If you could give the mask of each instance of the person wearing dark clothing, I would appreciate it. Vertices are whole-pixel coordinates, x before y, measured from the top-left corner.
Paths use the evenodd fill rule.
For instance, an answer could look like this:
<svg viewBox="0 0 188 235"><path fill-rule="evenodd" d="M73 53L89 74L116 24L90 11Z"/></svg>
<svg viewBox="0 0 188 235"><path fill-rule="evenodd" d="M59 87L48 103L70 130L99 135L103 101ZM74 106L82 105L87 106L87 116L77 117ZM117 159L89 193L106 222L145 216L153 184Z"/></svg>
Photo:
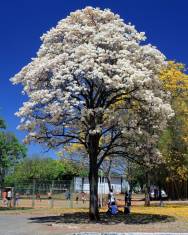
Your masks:
<svg viewBox="0 0 188 235"><path fill-rule="evenodd" d="M76 204L78 204L79 196L77 193L76 198Z"/></svg>
<svg viewBox="0 0 188 235"><path fill-rule="evenodd" d="M130 189L128 194L126 191L125 196L125 201L124 214L130 214L130 210L131 204L132 193Z"/></svg>
<svg viewBox="0 0 188 235"><path fill-rule="evenodd" d="M125 206L127 206L128 198L128 192L126 190L125 195Z"/></svg>
<svg viewBox="0 0 188 235"><path fill-rule="evenodd" d="M157 200L158 196L158 190L155 186L154 191L154 199Z"/></svg>

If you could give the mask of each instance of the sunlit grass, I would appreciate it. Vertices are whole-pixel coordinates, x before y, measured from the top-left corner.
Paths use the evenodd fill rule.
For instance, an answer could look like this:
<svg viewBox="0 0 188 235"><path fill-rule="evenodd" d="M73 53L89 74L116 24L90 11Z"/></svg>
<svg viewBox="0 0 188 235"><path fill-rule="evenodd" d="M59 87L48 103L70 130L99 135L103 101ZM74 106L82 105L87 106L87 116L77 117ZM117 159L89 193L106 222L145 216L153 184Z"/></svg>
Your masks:
<svg viewBox="0 0 188 235"><path fill-rule="evenodd" d="M147 207L141 206L134 207L133 206L132 211L137 213L154 214L166 215L170 216L174 216L174 217L183 219L187 221L188 221L188 205L186 204L177 204L173 205L169 204L162 207L156 206Z"/></svg>
<svg viewBox="0 0 188 235"><path fill-rule="evenodd" d="M141 206L134 206L131 208L131 212L135 214L144 214L163 215L172 216L176 218L176 219L180 219L188 222L188 204L167 204L161 207L159 206L153 206L153 205L149 207ZM66 213L84 212L88 212L88 209L74 208L75 209L69 208L65 208L67 209L61 208L56 208L50 209L45 208L31 209L32 208L25 209L21 208L9 209L6 210L4 207L4 209L0 210L0 214L3 213L19 214L26 213L33 214L52 215L62 215ZM107 211L107 207L105 207L100 209L100 212L105 212ZM123 212L123 207L119 209Z"/></svg>
<svg viewBox="0 0 188 235"><path fill-rule="evenodd" d="M186 221L188 221L188 204L166 204L168 205L160 206L152 206L148 207L142 206L134 206L131 208L131 212L136 213L147 214L164 215L172 216L177 218L178 219L182 219ZM103 208L99 211L103 212L107 211L107 208ZM123 211L123 208L120 208L121 211Z"/></svg>

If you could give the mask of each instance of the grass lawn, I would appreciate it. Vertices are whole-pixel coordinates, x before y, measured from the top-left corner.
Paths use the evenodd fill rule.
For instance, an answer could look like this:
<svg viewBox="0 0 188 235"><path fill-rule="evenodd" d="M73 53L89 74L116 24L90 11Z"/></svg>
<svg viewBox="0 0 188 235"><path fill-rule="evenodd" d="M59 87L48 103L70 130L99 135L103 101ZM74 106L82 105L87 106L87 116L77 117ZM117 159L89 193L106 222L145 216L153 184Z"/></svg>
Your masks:
<svg viewBox="0 0 188 235"><path fill-rule="evenodd" d="M168 204L163 207L155 206L148 207L142 206L133 207L132 210L132 212L146 214L154 214L172 216L176 218L174 219L180 219L188 222L188 204Z"/></svg>

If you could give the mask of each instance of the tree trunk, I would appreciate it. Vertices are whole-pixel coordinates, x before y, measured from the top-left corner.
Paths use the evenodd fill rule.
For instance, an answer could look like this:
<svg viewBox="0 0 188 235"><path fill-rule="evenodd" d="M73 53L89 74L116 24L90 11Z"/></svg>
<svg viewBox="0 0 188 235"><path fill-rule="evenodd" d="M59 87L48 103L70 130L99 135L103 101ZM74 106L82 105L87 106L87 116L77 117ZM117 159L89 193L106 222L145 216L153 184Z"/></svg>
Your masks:
<svg viewBox="0 0 188 235"><path fill-rule="evenodd" d="M0 167L0 188L3 188L4 184L5 173L5 169L2 167Z"/></svg>
<svg viewBox="0 0 188 235"><path fill-rule="evenodd" d="M112 160L110 159L108 168L106 174L107 181L109 189L109 192L113 191L113 189L111 183L111 174Z"/></svg>
<svg viewBox="0 0 188 235"><path fill-rule="evenodd" d="M161 184L159 184L159 194L160 206L163 206L164 205L162 195L162 191L161 193L162 189Z"/></svg>
<svg viewBox="0 0 188 235"><path fill-rule="evenodd" d="M93 170L95 168L91 166L93 165L91 163L90 166L91 164L90 170L89 176L90 186L90 199L89 216L90 220L94 221L98 221L99 219L98 202L98 172L94 170ZM93 169L92 169L91 168L93 168Z"/></svg>
<svg viewBox="0 0 188 235"><path fill-rule="evenodd" d="M109 189L109 192L113 191L112 190L111 182L111 178L110 175L108 175L106 176Z"/></svg>
<svg viewBox="0 0 188 235"><path fill-rule="evenodd" d="M83 193L84 189L84 177L82 177L82 181L81 190Z"/></svg>
<svg viewBox="0 0 188 235"><path fill-rule="evenodd" d="M145 196L145 206L150 206L150 185L149 172L146 172L146 181Z"/></svg>
<svg viewBox="0 0 188 235"><path fill-rule="evenodd" d="M90 192L90 201L89 212L89 216L90 220L94 221L98 221L99 219L98 200L98 173L97 160L98 142L99 144L98 136L94 135L95 136L89 136L89 157L90 161L89 174Z"/></svg>

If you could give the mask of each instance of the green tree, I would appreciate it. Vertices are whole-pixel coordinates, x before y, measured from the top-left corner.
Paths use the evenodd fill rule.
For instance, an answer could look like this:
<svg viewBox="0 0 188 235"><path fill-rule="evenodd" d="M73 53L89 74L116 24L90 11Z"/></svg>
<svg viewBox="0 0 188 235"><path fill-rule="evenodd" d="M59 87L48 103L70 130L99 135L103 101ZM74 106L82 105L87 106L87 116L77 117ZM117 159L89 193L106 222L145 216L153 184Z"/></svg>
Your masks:
<svg viewBox="0 0 188 235"><path fill-rule="evenodd" d="M0 129L1 127L0 136L0 183L1 187L4 181L4 178L6 174L11 168L15 166L16 162L17 163L26 156L26 149L25 145L21 144L20 144L18 140L14 134L10 132L6 132L5 127L6 127L4 122L1 118L0 121Z"/></svg>
<svg viewBox="0 0 188 235"><path fill-rule="evenodd" d="M34 179L36 179L42 181L50 180L63 179L67 178L70 179L74 176L82 174L83 176L85 169L83 168L79 165L71 161L66 160L56 160L51 158L47 158L45 157L41 158L37 156L36 156L32 158L27 158L25 159L16 166L14 172L8 176L6 178L6 182L10 184L12 184L15 182L24 181L28 181Z"/></svg>

